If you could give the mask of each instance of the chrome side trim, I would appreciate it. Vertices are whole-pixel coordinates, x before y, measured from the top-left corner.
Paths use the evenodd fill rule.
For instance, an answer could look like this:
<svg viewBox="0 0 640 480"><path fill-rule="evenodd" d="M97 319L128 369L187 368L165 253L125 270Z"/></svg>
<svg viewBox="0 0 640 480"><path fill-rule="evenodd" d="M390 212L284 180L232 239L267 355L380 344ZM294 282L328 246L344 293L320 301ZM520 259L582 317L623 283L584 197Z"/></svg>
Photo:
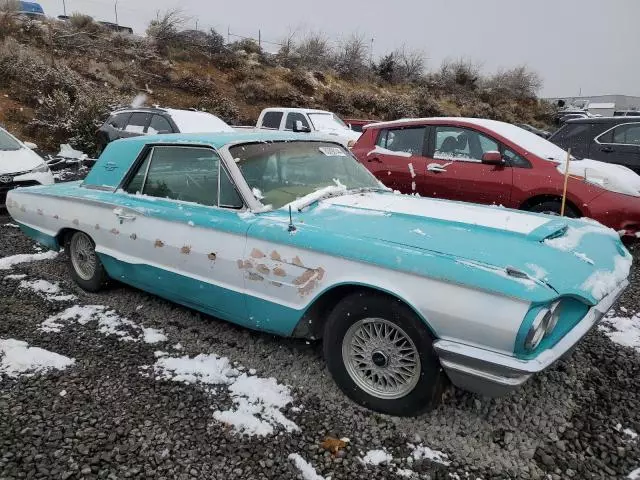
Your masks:
<svg viewBox="0 0 640 480"><path fill-rule="evenodd" d="M434 343L434 348L438 354L442 366L447 373L451 381L458 387L488 396L500 396L519 386L534 374L546 369L573 349L578 342L600 321L622 294L629 284L627 279L612 292L589 310L583 319L563 338L553 347L544 351L534 358L526 360L449 340L439 340Z"/></svg>
<svg viewBox="0 0 640 480"><path fill-rule="evenodd" d="M600 145L628 146L638 147L638 144L628 144L611 142L611 143L607 142L601 143L600 138L604 136L604 135L621 126L632 125L640 124L640 121L630 121L630 122L618 124L610 128L594 138L594 142Z"/></svg>

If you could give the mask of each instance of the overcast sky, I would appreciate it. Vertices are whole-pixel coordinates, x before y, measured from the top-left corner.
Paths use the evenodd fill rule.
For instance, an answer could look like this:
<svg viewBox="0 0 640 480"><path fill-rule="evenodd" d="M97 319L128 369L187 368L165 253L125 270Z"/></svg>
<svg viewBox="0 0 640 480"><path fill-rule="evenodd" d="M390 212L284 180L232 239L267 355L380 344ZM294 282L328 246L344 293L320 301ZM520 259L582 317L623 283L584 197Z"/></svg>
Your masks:
<svg viewBox="0 0 640 480"><path fill-rule="evenodd" d="M158 11L179 7L190 17L189 28L204 28L213 27L226 36L228 27L235 34L257 37L260 29L263 39L278 42L291 30L306 31L321 31L336 42L355 31L369 39L374 38L373 47L374 57L403 45L424 50L428 68L437 68L445 58L467 57L479 63L486 72L525 63L540 74L545 82L541 95L550 97L605 94L640 95L640 0L405 0L385 1L323 0L316 3L308 0L225 1L213 0L118 0L118 23L134 28L136 33L143 34L149 20L155 17ZM65 0L67 14L78 11L92 15L98 20L115 21L114 0ZM63 13L63 0L40 0L46 14L56 16ZM266 45L268 50L278 48Z"/></svg>

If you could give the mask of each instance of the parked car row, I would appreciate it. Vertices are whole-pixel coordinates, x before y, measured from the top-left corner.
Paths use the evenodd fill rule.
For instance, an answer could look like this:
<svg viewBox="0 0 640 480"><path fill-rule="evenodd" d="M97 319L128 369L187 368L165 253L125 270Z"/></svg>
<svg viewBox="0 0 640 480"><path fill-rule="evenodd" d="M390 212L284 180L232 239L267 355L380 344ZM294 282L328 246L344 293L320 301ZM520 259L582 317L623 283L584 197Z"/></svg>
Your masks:
<svg viewBox="0 0 640 480"><path fill-rule="evenodd" d="M70 274L81 288L95 292L113 279L242 326L281 335L322 340L328 370L345 395L366 407L393 415L416 415L439 404L446 382L484 395L499 396L513 390L569 352L604 316L627 286L631 257L616 234L593 222L392 193L378 179L426 193L438 188L438 197L466 198L465 190L473 189L486 204L490 195L507 203L527 192L540 191L545 175L555 184L562 150L529 132L500 122L464 119L431 119L391 122L367 127L353 151L378 177L372 175L337 138L272 131L140 136L110 143L84 181L11 190L7 202L8 211L24 233L52 250L66 250ZM573 181L572 196L592 194L594 204L615 194L584 179Z"/></svg>

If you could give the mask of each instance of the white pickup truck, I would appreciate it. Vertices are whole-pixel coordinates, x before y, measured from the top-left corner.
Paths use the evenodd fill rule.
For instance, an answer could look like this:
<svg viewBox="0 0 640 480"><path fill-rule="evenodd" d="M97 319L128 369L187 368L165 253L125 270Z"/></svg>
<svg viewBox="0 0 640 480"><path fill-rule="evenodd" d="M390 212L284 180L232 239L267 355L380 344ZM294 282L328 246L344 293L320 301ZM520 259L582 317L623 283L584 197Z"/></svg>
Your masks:
<svg viewBox="0 0 640 480"><path fill-rule="evenodd" d="M256 128L260 129L285 130L303 132L313 132L324 135L331 136L336 136L335 140L349 148L353 146L362 133L351 130L338 116L331 112L321 110L297 108L266 108L261 113L256 124Z"/></svg>

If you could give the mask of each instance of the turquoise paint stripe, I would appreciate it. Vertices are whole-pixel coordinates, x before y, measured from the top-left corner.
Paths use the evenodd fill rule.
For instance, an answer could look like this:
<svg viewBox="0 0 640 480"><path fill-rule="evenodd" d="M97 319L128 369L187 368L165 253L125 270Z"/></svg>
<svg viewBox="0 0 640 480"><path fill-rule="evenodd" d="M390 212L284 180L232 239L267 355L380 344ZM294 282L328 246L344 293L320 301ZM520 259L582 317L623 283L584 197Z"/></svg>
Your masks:
<svg viewBox="0 0 640 480"><path fill-rule="evenodd" d="M245 327L284 336L290 336L304 311L294 309L228 289L196 280L192 278L147 265L122 262L109 255L98 253L100 259L110 277L117 280L171 301Z"/></svg>
<svg viewBox="0 0 640 480"><path fill-rule="evenodd" d="M27 236L31 238L41 245L51 250L58 251L60 250L60 246L56 238L31 227L30 227L18 222L18 224L22 232Z"/></svg>

